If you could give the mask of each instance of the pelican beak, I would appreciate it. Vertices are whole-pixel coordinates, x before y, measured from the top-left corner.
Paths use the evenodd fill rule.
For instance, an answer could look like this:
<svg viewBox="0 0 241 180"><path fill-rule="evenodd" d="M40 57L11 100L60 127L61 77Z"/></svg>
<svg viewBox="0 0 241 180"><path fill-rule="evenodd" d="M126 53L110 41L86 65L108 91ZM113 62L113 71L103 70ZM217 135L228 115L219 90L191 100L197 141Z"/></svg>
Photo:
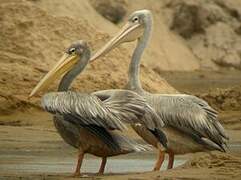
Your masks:
<svg viewBox="0 0 241 180"><path fill-rule="evenodd" d="M99 50L91 57L90 61L92 62L101 56L104 55L116 47L120 44L125 42L129 42L134 41L140 37L143 33L143 26L139 23L134 23L128 22L110 41Z"/></svg>
<svg viewBox="0 0 241 180"><path fill-rule="evenodd" d="M46 89L51 82L52 82L62 75L66 72L68 71L77 63L78 59L76 54L74 55L70 55L66 53L62 56L62 57L54 67L54 68L47 73L44 77L35 87L30 94L29 97L30 98L32 97L39 92Z"/></svg>

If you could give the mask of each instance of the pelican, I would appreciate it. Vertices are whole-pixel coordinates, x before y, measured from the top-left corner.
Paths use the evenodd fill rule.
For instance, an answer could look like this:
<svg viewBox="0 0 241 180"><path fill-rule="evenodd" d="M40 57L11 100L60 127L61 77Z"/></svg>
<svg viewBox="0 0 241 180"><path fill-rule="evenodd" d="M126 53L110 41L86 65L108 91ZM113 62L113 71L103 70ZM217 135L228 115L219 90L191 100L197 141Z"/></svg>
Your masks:
<svg viewBox="0 0 241 180"><path fill-rule="evenodd" d="M228 138L223 127L219 122L217 116L217 112L212 108L203 100L195 96L184 94L153 94L144 90L141 85L139 76L140 62L143 52L147 45L150 38L152 27L152 13L148 10L139 10L131 14L125 26L116 35L91 57L91 61L95 60L99 57L107 53L119 45L126 42L131 42L137 40L137 44L133 54L131 62L129 66L127 89L136 92L140 95L145 98L148 103L156 112L165 125L161 130L165 135L167 139L167 148L161 148L160 143L160 137L158 133L152 133L143 125L139 126L133 125L134 130L147 142L157 148L159 151L157 160L153 170L160 170L162 164L164 160L165 153L169 154L168 169L173 168L174 155L204 151L214 150L225 151L226 145Z"/></svg>
<svg viewBox="0 0 241 180"><path fill-rule="evenodd" d="M29 96L30 98L39 92L44 90L55 80L62 75L64 75L58 87L58 92L52 92L44 95L41 102L44 109L54 115L54 124L58 132L65 141L66 142L79 150L78 159L74 176L80 176L80 169L85 153L89 153L102 158L102 161L98 173L103 175L106 163L108 157L140 151L149 150L149 148L143 145L138 144L134 141L115 131L116 130L123 131L126 127L123 122L141 123L152 129L157 126L163 126L163 122L161 122L159 118L152 110L143 98L136 93L126 90L112 90L111 93L102 96L101 99L94 95L90 94L68 91L69 87L76 76L82 72L90 60L90 51L86 41L77 41L68 48L59 62L55 65L53 69L49 71L33 90Z"/></svg>

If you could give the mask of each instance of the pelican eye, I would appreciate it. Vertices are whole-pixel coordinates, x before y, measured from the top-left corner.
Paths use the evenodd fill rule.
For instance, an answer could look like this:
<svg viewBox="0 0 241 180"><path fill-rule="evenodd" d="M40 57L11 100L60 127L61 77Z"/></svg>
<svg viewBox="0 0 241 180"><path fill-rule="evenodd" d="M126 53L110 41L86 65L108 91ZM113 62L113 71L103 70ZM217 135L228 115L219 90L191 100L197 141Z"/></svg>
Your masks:
<svg viewBox="0 0 241 180"><path fill-rule="evenodd" d="M70 48L69 51L70 54L72 54L77 50L74 48Z"/></svg>
<svg viewBox="0 0 241 180"><path fill-rule="evenodd" d="M132 20L132 22L138 22L139 20L139 18L138 17L134 17Z"/></svg>

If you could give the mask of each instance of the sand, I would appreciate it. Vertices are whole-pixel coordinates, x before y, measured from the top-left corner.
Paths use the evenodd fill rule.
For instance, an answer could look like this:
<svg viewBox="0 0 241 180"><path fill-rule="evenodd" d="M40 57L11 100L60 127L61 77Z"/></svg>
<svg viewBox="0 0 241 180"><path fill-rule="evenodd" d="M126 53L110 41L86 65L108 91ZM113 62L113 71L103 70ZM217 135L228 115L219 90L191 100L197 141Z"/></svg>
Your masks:
<svg viewBox="0 0 241 180"><path fill-rule="evenodd" d="M59 179L72 179L71 174L73 171L76 159L76 150L63 142L54 128L45 127L37 125L33 126L9 126L0 126L0 170L0 177L3 179ZM100 159L88 155L84 162L82 170L83 176L87 179L143 179L225 179L239 179L241 174L241 155L240 157L241 150L231 148L230 152L225 154L220 152L200 153L178 157L180 159L187 159L187 162L183 165L179 166L172 170L156 172L151 172L149 168L154 162L155 154L151 151L149 155L145 153L137 154L131 154L119 157L110 158L107 164L107 173L102 176L97 176L93 173L97 171ZM241 134L236 131L227 131L231 139L229 144L241 144ZM144 167L131 162L135 161L138 163L139 159L144 163L150 162L145 170L133 171L136 167L143 168ZM126 172L120 171L122 167ZM131 163L132 167L126 163Z"/></svg>
<svg viewBox="0 0 241 180"><path fill-rule="evenodd" d="M216 109L220 112L221 122L228 131L231 138L230 143L238 147L227 154L216 152L187 155L183 158L189 159L184 165L169 171L153 172L145 172L141 170L134 172L108 172L105 176L98 177L93 174L87 174L90 179L221 179L240 179L241 166L240 151L241 108L240 91L241 73L239 69L239 58L228 64L218 62L231 59L229 58L218 59L215 55L208 56L206 61L201 60L200 51L208 54L207 49L203 49L202 42L200 46L194 40L199 38L203 40L207 38L215 44L221 42L217 52L221 50L226 42L227 37L220 36L220 41L213 41L209 38L218 27L211 25L204 28L205 32L201 37L193 33L191 39L184 37L179 26L172 27L170 22L174 21L176 16L171 15L183 11L177 11L180 4L185 7L189 7L189 3L166 0L160 1L135 0L131 1L121 0L116 4L111 0L103 4L101 10L95 0L88 1L62 0L0 0L0 7L0 138L0 168L17 168L13 171L0 169L0 179L69 179L75 159L75 150L66 145L58 135L52 124L52 117L40 108L39 101L42 94L30 100L26 98L32 89L46 72L51 68L71 42L78 39L85 39L94 51L100 47L112 36L117 32L128 16L133 10L145 8L152 10L155 22L153 34L150 44L143 57L141 68L141 77L144 88L152 92L167 93L185 92L199 96L205 99ZM76 81L72 89L87 92L103 89L123 87L126 82L128 65L134 44L123 45L89 66L86 70ZM239 17L240 5L231 0L232 3L221 7L221 12L225 9L237 11L237 17L228 15L226 11L225 17L231 18L231 22L222 21L230 30L236 32L230 37L232 41L227 45L228 50L239 45L239 30L236 22ZM50 171L49 167L59 167L54 165L61 156L66 156L68 161L63 163L63 173ZM108 18L113 11L106 12L105 8L112 11L117 6L123 6L123 11L113 15L122 17L117 20ZM34 171L35 164L41 166L41 172ZM139 138L131 131L127 131L128 135L134 138ZM206 6L207 1L203 4L198 1L195 7ZM236 50L231 52L233 56L240 51ZM57 82L49 89L55 90ZM218 63L211 60L211 56L215 57ZM155 156L153 151L151 155L153 163ZM234 38L238 39L236 44L232 42ZM146 169L151 171L152 164ZM24 171L20 173L22 163ZM213 1L216 8L218 1ZM45 160L39 164L37 160ZM127 155L126 159L134 157ZM141 155L135 157L140 160Z"/></svg>

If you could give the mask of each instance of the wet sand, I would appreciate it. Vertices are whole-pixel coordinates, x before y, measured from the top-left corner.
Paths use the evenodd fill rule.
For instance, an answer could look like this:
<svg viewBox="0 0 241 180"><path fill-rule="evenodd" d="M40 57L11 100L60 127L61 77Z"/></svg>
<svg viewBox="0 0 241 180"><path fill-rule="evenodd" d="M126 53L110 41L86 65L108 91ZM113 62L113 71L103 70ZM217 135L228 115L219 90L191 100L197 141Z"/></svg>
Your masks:
<svg viewBox="0 0 241 180"><path fill-rule="evenodd" d="M76 161L76 150L63 142L54 129L47 129L40 127L26 127L0 126L0 177L8 179L29 178L42 179L46 178L49 179L54 178L59 179L60 177L65 178L71 178L71 173L73 172ZM154 152L148 152L144 153L138 153L127 155L119 156L116 158L109 158L106 170L107 175L113 174L140 172L149 171L154 162ZM100 159L90 155L87 155L83 165L82 172L84 173L83 177L92 176L96 175L94 173L98 171L98 167L100 162ZM180 164L184 163L184 159L179 159L176 163L176 167ZM144 157L141 159L138 157Z"/></svg>
<svg viewBox="0 0 241 180"><path fill-rule="evenodd" d="M29 174L48 173L71 173L74 169L77 153L76 149L75 149L63 142L55 130L46 129L35 127L36 128L28 127L0 126L0 175L19 173ZM150 151L146 152L135 153L109 158L105 173L143 172L148 171L149 172L155 161L155 151ZM98 171L100 162L100 158L90 155L86 155L82 170L82 172L94 173ZM184 163L188 157L182 156L177 159L174 166L176 167ZM163 166L163 169L166 169L166 161Z"/></svg>
<svg viewBox="0 0 241 180"><path fill-rule="evenodd" d="M23 126L19 127L9 126L0 126L0 179L19 179L23 178L32 179L72 179L71 174L74 170L76 159L76 150L64 143L55 130L55 129L50 128ZM109 158L106 169L106 174L102 176L96 176L95 173L98 169L100 163L100 159L90 155L87 155L82 167L83 177L93 179L93 177L103 179L110 178L129 179L133 178L140 179L149 179L148 177L154 176L157 177L161 175L166 176L170 176L170 172L174 171L175 175L175 170L169 170L166 175L166 171L156 172L150 172L151 169L155 161L155 151L149 151L151 152L136 153L110 158ZM230 153L239 155L241 152L241 133L238 131L229 131L230 139ZM192 157L192 155L184 155L182 156L177 156L175 163L175 167L179 167ZM162 169L162 170L166 169L166 165L167 161L166 160ZM140 178L140 172L142 172L144 177Z"/></svg>

